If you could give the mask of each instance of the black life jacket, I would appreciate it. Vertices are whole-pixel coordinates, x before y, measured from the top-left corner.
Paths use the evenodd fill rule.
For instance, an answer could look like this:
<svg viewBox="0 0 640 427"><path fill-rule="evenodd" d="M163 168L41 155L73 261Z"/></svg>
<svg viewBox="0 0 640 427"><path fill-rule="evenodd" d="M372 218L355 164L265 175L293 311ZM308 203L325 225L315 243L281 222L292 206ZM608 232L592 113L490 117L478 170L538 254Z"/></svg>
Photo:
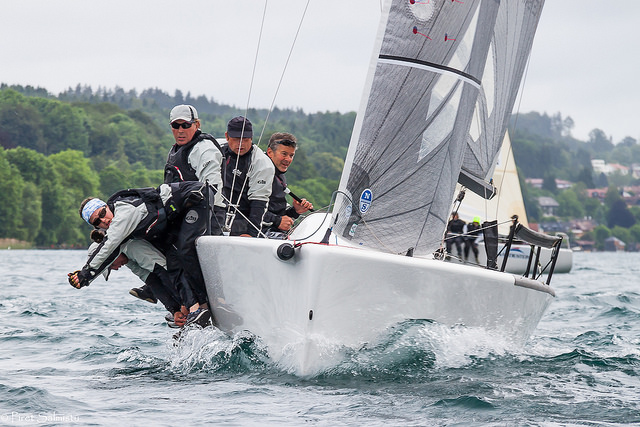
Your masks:
<svg viewBox="0 0 640 427"><path fill-rule="evenodd" d="M224 153L221 147L215 138L211 135L197 131L191 141L183 145L174 144L169 153L164 171L164 183L170 183L186 181L199 181L194 168L189 164L188 159L190 153L196 144L201 141L206 139L211 140L222 153L224 159Z"/></svg>
<svg viewBox="0 0 640 427"><path fill-rule="evenodd" d="M223 159L227 159L223 162L223 196L232 203L238 205L240 211L248 215L250 208L250 204L248 196L249 185L247 175L251 165L253 156L253 145L250 151L239 157L230 149L228 145L222 146ZM233 185L233 194L232 190Z"/></svg>
<svg viewBox="0 0 640 427"><path fill-rule="evenodd" d="M285 175L276 168L273 182L271 195L269 199L268 211L276 215L280 216L285 215L287 207L286 195L285 190L287 186Z"/></svg>
<svg viewBox="0 0 640 427"><path fill-rule="evenodd" d="M121 190L110 196L106 203L111 211L115 213L115 202L122 201L131 204L136 207L143 203L145 204L148 212L147 216L141 221L131 234L129 238L139 238L144 239L154 244L163 237L167 227L167 215L159 193L158 189L150 187L145 188L137 188Z"/></svg>

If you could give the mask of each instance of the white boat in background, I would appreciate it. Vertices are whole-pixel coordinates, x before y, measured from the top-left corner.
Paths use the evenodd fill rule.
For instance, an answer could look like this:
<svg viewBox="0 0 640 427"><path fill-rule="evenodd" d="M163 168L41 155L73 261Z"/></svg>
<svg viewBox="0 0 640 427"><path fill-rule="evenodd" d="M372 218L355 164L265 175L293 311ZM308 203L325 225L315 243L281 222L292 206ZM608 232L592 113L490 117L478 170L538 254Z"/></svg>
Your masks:
<svg viewBox="0 0 640 427"><path fill-rule="evenodd" d="M522 344L530 335L555 295L549 284L552 274L543 283L536 274L523 278L500 270L444 262L436 256L441 248L457 180L476 193L493 192L492 186L482 181L495 162L530 50L543 2L538 0L481 1L438 1L388 0L385 6L361 105L354 128L338 192L331 212L310 214L292 233L289 241L204 235L196 243L215 319L221 329L233 332L250 331L265 344L271 357L298 375L311 375L334 365L345 349L357 350L375 343L390 328L408 319L424 319L450 326L479 327ZM514 238L529 238L539 245L557 247L559 239L537 234L518 224Z"/></svg>
<svg viewBox="0 0 640 427"><path fill-rule="evenodd" d="M490 175L496 188L495 196L489 200L471 192L466 193L457 210L460 218L466 222L470 222L474 217L487 218L495 218L498 222L498 230L502 244L498 251L498 266L504 263L505 247L514 215L518 217L518 222L527 227L529 226L516 166L508 132L504 136L503 143L494 168ZM506 271L517 274L522 274L526 271L531 249L530 245L514 242L511 246L506 265ZM569 246L568 235L559 233L563 240L555 266L554 273L567 273L571 271L573 263L573 252ZM479 249L478 261L479 265L487 265L487 257L483 239L481 235L477 241ZM552 250L544 247L540 254L540 269L551 262ZM456 195L463 189L458 183Z"/></svg>

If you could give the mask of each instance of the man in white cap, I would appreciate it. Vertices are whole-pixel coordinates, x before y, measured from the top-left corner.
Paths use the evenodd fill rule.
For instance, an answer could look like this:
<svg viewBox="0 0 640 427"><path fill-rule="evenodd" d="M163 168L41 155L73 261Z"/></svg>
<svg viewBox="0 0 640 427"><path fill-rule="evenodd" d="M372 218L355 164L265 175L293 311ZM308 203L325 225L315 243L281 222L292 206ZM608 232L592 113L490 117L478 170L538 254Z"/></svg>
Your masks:
<svg viewBox="0 0 640 427"><path fill-rule="evenodd" d="M222 175L221 170L222 158L221 147L214 137L201 131L201 124L196 108L190 105L181 104L174 107L170 113L170 124L175 142L169 152L164 172L164 183L187 181L198 181L209 184L215 190L214 208L218 216L212 218L210 235L221 235L225 205L221 192L222 184Z"/></svg>

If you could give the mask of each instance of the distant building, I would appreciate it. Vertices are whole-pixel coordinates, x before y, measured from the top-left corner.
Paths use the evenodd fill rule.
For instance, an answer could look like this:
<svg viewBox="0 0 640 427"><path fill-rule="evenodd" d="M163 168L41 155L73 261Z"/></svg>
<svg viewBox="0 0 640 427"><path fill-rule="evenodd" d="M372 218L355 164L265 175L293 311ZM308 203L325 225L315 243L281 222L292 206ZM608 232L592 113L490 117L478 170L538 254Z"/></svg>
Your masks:
<svg viewBox="0 0 640 427"><path fill-rule="evenodd" d="M559 189L567 189L572 187L574 183L569 181L558 179L555 180L556 184L556 187Z"/></svg>
<svg viewBox="0 0 640 427"><path fill-rule="evenodd" d="M572 245L572 248L575 252L576 248L577 250L588 251L593 251L595 247L595 241L581 240L575 240Z"/></svg>
<svg viewBox="0 0 640 427"><path fill-rule="evenodd" d="M620 251L624 251L626 246L626 244L621 240L615 237L610 237L606 239L605 238L604 246L604 250L607 251L614 251L612 252Z"/></svg>
<svg viewBox="0 0 640 427"><path fill-rule="evenodd" d="M612 164L607 165L610 167L612 171L611 173L618 173L621 175L628 175L629 173L630 168L619 164L612 163Z"/></svg>
<svg viewBox="0 0 640 427"><path fill-rule="evenodd" d="M569 221L570 227L570 231L575 237L579 238L586 232L593 230L598 224L595 220L588 218L584 219L575 219Z"/></svg>
<svg viewBox="0 0 640 427"><path fill-rule="evenodd" d="M535 188L542 188L544 180L541 178L525 178L525 182ZM555 179L556 188L561 189L567 189L572 187L574 183L569 181L559 179Z"/></svg>
<svg viewBox="0 0 640 427"><path fill-rule="evenodd" d="M624 200L628 207L636 206L640 206L640 186L627 186L623 187L622 196L623 200Z"/></svg>
<svg viewBox="0 0 640 427"><path fill-rule="evenodd" d="M607 176L617 172L621 175L628 175L631 168L615 163L607 164L604 160L600 159L592 159L591 161L592 167L595 173L598 174L602 173Z"/></svg>
<svg viewBox="0 0 640 427"><path fill-rule="evenodd" d="M543 197L538 197L538 203L542 211L545 216L555 216L558 208L559 204L556 200L550 197Z"/></svg>
<svg viewBox="0 0 640 427"><path fill-rule="evenodd" d="M604 173L606 175L610 174L606 164L606 162L602 159L593 159L592 158L591 163L593 170L596 174Z"/></svg>
<svg viewBox="0 0 640 427"><path fill-rule="evenodd" d="M602 203L604 202L606 194L608 190L608 188L598 188L594 189L587 189L586 192L589 198L596 198Z"/></svg>

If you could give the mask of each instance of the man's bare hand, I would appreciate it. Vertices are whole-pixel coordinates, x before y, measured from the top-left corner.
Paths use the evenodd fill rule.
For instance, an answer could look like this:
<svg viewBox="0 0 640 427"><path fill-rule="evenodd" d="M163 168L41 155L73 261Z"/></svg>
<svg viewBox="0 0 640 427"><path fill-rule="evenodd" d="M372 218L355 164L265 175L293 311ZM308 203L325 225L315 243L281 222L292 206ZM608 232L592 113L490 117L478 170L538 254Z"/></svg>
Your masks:
<svg viewBox="0 0 640 427"><path fill-rule="evenodd" d="M313 209L313 205L310 202L303 198L300 202L293 200L293 206L295 210L298 214L301 214L308 211L308 210Z"/></svg>

